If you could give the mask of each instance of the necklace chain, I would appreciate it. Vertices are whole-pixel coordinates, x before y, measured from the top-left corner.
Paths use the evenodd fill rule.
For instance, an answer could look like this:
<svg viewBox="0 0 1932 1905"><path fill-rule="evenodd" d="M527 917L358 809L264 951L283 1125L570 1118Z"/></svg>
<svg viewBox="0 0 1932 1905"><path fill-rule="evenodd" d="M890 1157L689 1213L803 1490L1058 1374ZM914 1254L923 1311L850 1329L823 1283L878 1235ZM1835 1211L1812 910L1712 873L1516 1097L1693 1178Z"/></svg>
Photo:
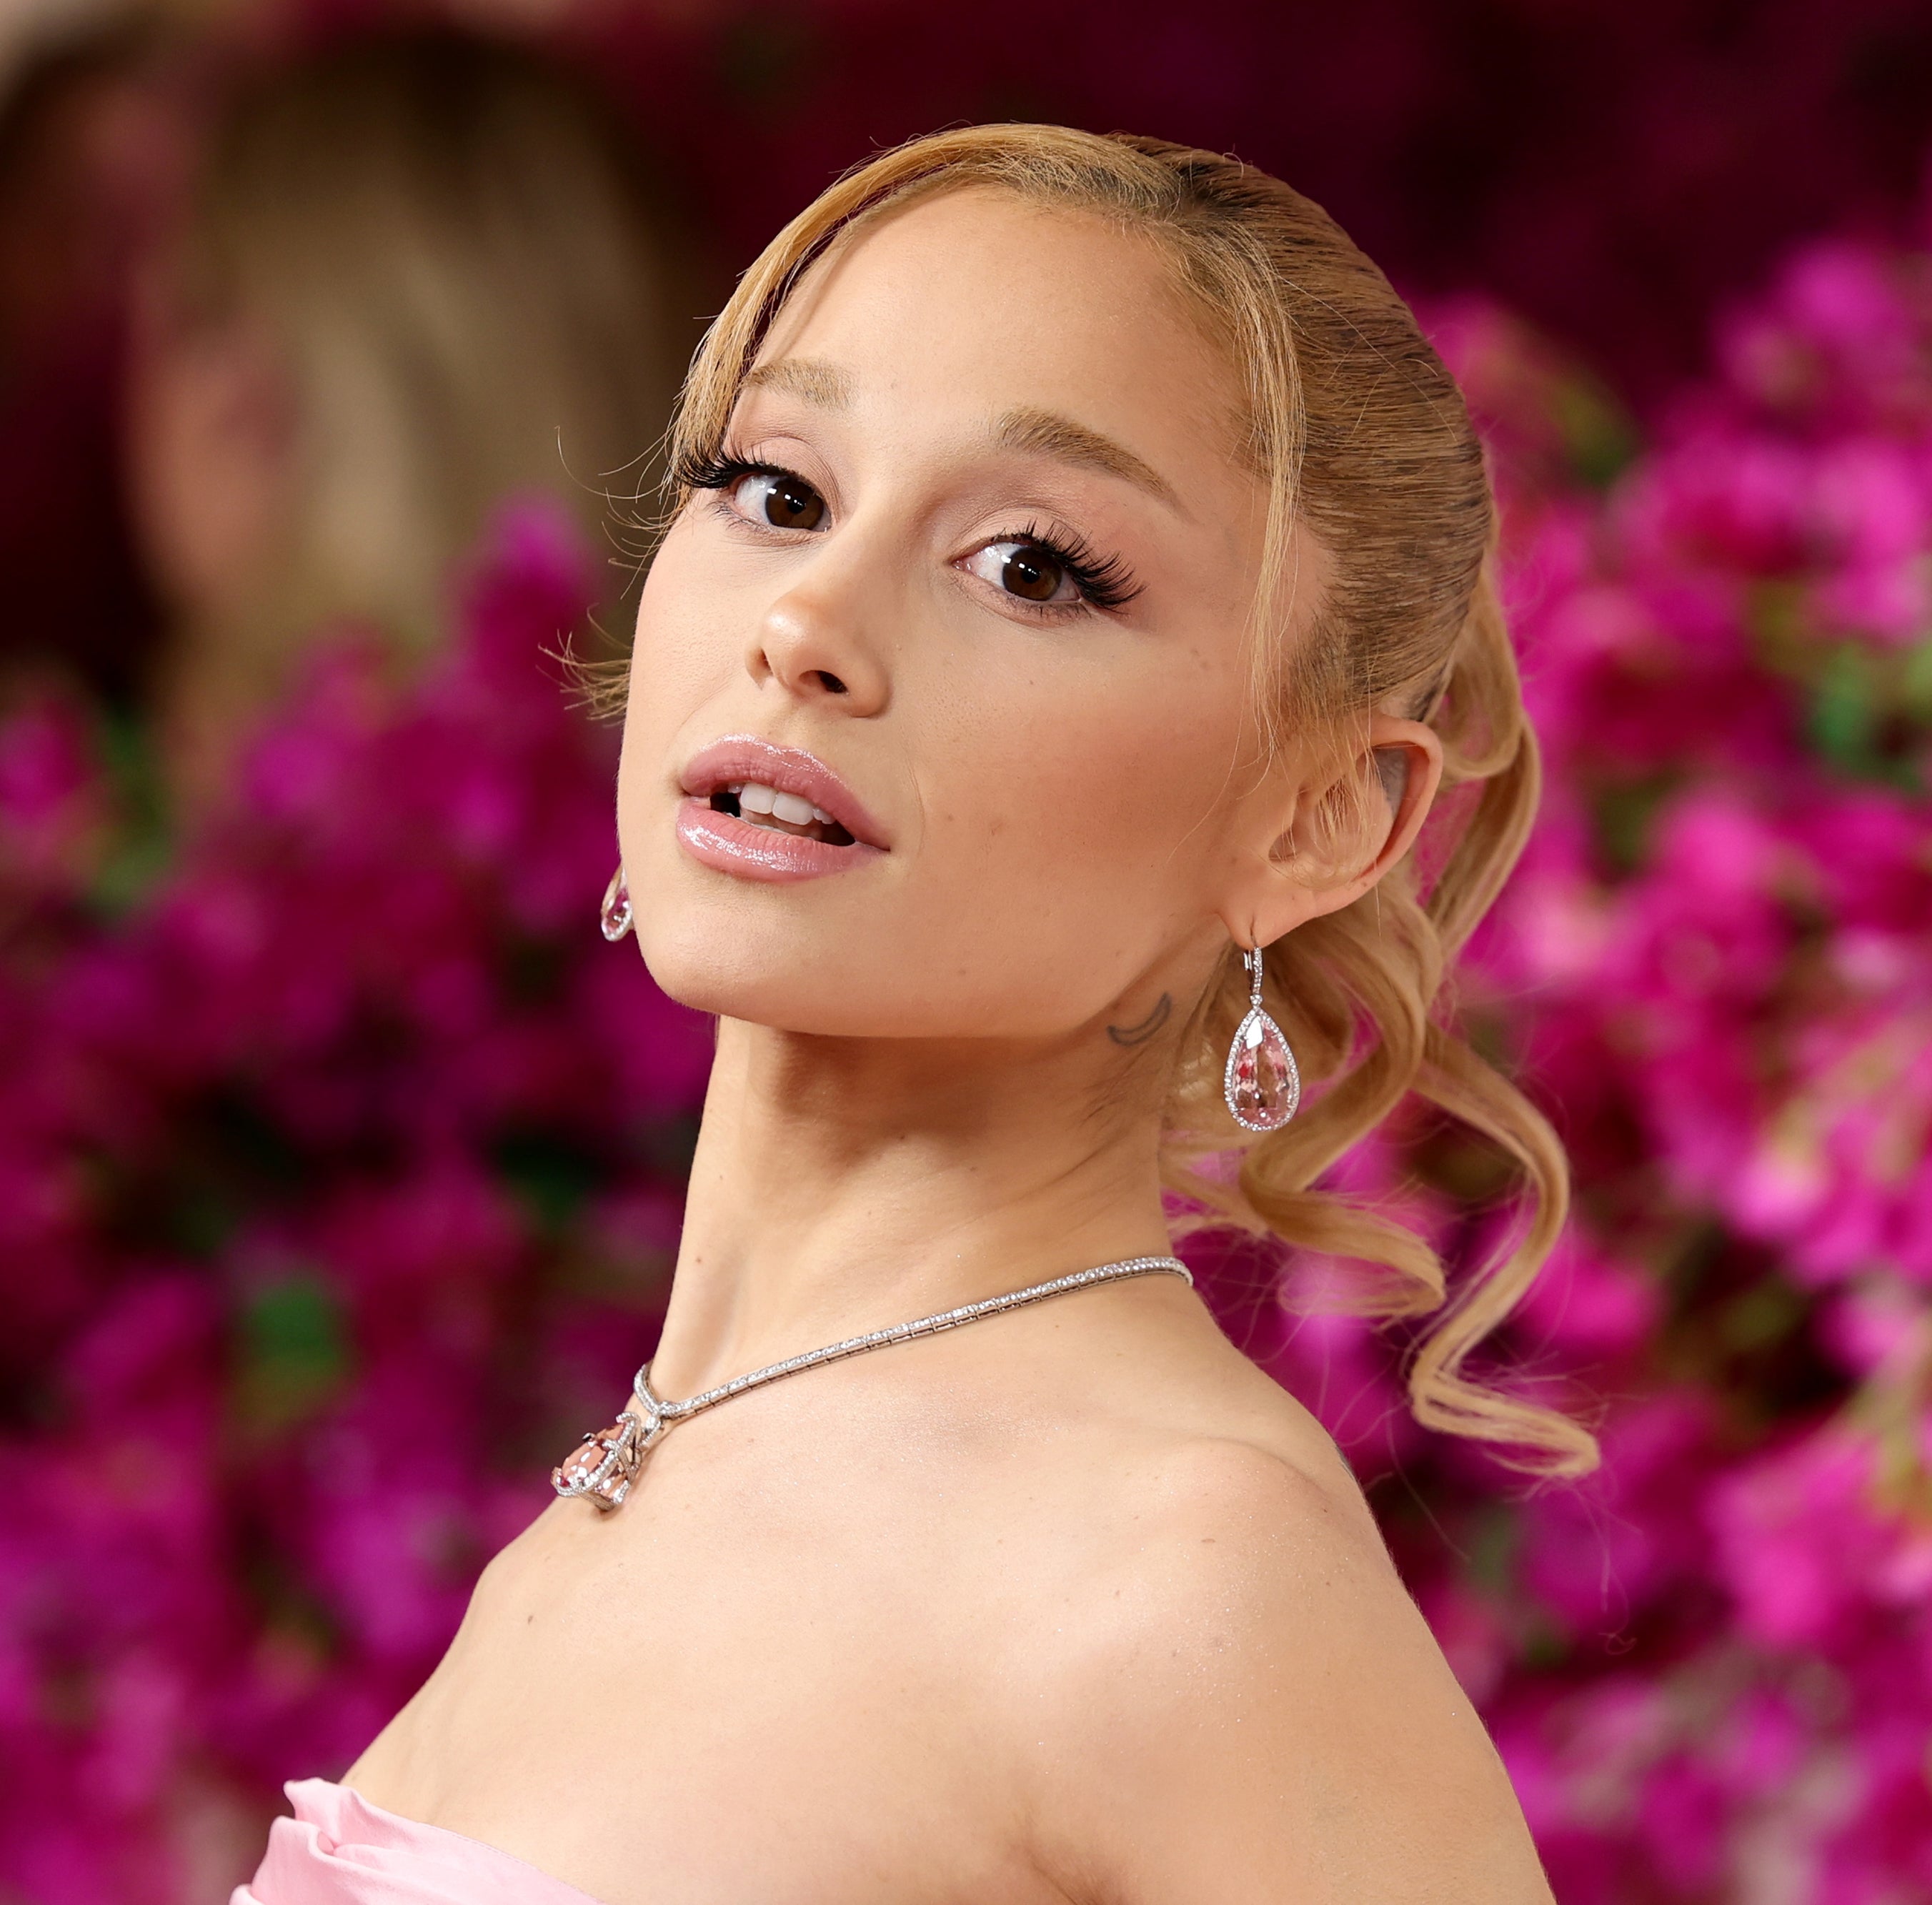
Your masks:
<svg viewBox="0 0 1932 1905"><path fill-rule="evenodd" d="M1137 1257L1098 1265L995 1297L850 1338L770 1364L683 1400L660 1399L650 1388L649 1363L638 1370L632 1384L635 1404L610 1429L586 1433L578 1450L552 1474L557 1495L570 1499L586 1496L606 1511L616 1508L628 1496L649 1450L673 1424L760 1386L821 1365L943 1332L1074 1290L1136 1276L1159 1274L1178 1275L1192 1285L1192 1275L1180 1260L1171 1256Z"/></svg>
<svg viewBox="0 0 1932 1905"><path fill-rule="evenodd" d="M661 1400L649 1387L649 1364L640 1368L634 1380L634 1391L648 1412L668 1420L681 1420L750 1389L814 1366L948 1330L1082 1287L1137 1275L1160 1273L1178 1274L1192 1283L1191 1274L1178 1258L1138 1257L1095 1267L979 1302L854 1337L772 1364L680 1401Z"/></svg>

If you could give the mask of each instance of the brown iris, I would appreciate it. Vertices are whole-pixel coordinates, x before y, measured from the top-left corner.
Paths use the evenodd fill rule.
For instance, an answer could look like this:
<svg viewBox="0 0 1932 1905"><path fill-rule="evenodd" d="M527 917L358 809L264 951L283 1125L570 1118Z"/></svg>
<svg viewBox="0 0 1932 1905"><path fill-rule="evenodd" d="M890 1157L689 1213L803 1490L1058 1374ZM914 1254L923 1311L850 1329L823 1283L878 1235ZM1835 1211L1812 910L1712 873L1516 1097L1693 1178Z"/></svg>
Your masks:
<svg viewBox="0 0 1932 1905"><path fill-rule="evenodd" d="M811 484L794 476L777 475L772 478L763 497L763 511L767 521L776 526L789 530L809 530L817 527L824 515L824 500Z"/></svg>
<svg viewBox="0 0 1932 1905"><path fill-rule="evenodd" d="M1050 601L1057 595L1065 576L1063 567L1047 550L1037 544L1019 543L1006 558L1001 570L1001 585L1006 590L1024 598L1042 602Z"/></svg>

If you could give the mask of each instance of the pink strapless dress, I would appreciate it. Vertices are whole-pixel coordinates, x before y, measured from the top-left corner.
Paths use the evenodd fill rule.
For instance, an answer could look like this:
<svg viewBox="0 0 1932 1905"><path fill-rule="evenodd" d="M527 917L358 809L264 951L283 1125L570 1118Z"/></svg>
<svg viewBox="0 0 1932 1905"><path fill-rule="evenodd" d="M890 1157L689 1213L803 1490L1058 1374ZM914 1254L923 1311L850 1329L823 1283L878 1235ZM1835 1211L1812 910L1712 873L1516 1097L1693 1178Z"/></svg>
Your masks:
<svg viewBox="0 0 1932 1905"><path fill-rule="evenodd" d="M230 1905L598 1905L588 1895L500 1850L452 1832L403 1819L368 1802L352 1790L318 1778L286 1784L295 1816L274 1822L266 1855L251 1883L235 1889Z"/></svg>

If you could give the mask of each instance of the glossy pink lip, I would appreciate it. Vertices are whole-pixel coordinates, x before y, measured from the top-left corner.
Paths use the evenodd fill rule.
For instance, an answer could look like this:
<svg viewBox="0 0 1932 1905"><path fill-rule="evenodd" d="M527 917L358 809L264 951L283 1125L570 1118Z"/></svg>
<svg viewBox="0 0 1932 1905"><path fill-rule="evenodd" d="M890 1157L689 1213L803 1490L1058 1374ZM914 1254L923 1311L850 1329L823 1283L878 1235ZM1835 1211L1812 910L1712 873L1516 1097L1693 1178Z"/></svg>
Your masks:
<svg viewBox="0 0 1932 1905"><path fill-rule="evenodd" d="M806 880L850 868L888 850L883 830L848 787L826 765L804 750L782 747L754 736L727 736L703 749L686 765L679 778L686 798L679 805L676 826L680 843L699 862L738 877L773 883ZM806 799L828 814L853 837L853 844L839 845L779 832L711 809L710 799L717 790L752 781Z"/></svg>

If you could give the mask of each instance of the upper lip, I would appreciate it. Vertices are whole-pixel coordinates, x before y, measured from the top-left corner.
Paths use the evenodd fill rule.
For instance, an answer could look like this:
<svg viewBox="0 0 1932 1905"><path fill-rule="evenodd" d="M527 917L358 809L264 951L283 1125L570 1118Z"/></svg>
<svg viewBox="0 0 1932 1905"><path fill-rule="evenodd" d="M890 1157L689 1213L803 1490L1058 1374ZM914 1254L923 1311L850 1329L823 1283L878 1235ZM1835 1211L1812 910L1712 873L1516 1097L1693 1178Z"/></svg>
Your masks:
<svg viewBox="0 0 1932 1905"><path fill-rule="evenodd" d="M883 849L887 845L884 830L854 792L830 767L806 750L779 746L752 735L725 736L703 748L686 765L680 777L681 789L687 795L706 798L719 790L755 782L804 798L831 815L859 843Z"/></svg>

